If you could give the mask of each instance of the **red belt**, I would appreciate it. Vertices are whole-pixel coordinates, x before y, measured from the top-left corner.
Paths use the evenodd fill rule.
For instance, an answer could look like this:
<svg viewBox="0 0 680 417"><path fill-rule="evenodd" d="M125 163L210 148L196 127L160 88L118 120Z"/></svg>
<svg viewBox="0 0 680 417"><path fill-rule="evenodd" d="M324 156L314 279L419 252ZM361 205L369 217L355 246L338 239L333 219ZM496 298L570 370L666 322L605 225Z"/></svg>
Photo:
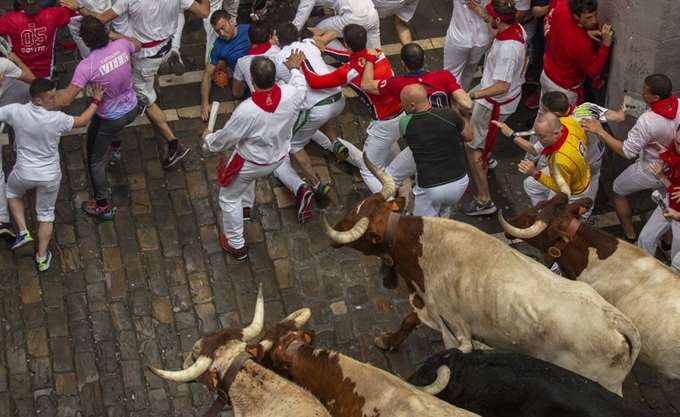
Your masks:
<svg viewBox="0 0 680 417"><path fill-rule="evenodd" d="M492 121L499 121L500 116L501 106L511 103L521 95L521 90L517 95L503 102L499 102L491 98L484 98L488 103L492 104L492 111L487 134L485 141L485 147L482 156L482 164L485 169L488 162L488 156L490 153L496 140L498 128Z"/></svg>
<svg viewBox="0 0 680 417"><path fill-rule="evenodd" d="M170 38L168 38L161 40L157 40L144 43L141 44L141 47L144 48L152 48L156 46L160 45L167 41Z"/></svg>
<svg viewBox="0 0 680 417"><path fill-rule="evenodd" d="M236 152L234 152L229 162L225 164L223 156L220 160L217 167L217 178L221 187L226 187L236 178L246 162L248 162L260 166L266 166L272 164L263 164L244 159L241 155ZM287 154L285 154L281 159L285 158Z"/></svg>

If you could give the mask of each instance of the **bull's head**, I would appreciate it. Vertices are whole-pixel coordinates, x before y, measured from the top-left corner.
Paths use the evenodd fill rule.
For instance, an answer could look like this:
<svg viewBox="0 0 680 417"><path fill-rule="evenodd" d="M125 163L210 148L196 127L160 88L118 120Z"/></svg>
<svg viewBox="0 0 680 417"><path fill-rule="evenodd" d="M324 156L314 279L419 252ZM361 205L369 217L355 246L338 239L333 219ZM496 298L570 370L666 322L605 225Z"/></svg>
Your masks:
<svg viewBox="0 0 680 417"><path fill-rule="evenodd" d="M397 189L391 177L371 163L364 153L364 161L367 167L383 185L381 191L359 202L353 206L351 212L338 222L334 227L330 226L324 216L323 223L325 232L334 243L334 247L348 245L368 255L379 255L384 251L385 235L389 213L401 211L405 201L400 198L388 201Z"/></svg>
<svg viewBox="0 0 680 417"><path fill-rule="evenodd" d="M556 247L565 246L573 237L572 233L576 230L570 232L569 228L578 217L588 211L594 202L589 198L583 198L570 203L567 195L560 193L553 198L540 203L535 207L513 217L507 221L499 212L499 221L507 236L513 238L519 238L526 241L533 246L548 254Z"/></svg>
<svg viewBox="0 0 680 417"><path fill-rule="evenodd" d="M260 285L253 319L250 325L242 329L224 329L205 336L196 341L193 347L191 355L184 361L184 369L179 371L170 371L148 367L152 372L164 379L176 382L188 382L197 380L207 385L212 390L216 389L217 382L226 373L234 359L240 354L246 352L248 342L256 338L262 332L264 316L264 302L262 292L262 286Z"/></svg>

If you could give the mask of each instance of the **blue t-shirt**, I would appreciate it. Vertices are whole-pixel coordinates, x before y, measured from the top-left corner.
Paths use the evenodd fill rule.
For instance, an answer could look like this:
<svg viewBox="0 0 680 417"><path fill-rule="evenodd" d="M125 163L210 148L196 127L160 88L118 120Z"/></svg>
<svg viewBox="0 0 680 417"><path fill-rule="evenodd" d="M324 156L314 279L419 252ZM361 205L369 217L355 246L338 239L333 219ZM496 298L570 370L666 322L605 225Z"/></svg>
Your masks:
<svg viewBox="0 0 680 417"><path fill-rule="evenodd" d="M218 37L214 43L210 55L210 63L215 66L219 60L224 60L231 69L233 70L238 59L245 56L250 46L248 35L250 25L246 24L239 24L237 35L230 40L226 41Z"/></svg>

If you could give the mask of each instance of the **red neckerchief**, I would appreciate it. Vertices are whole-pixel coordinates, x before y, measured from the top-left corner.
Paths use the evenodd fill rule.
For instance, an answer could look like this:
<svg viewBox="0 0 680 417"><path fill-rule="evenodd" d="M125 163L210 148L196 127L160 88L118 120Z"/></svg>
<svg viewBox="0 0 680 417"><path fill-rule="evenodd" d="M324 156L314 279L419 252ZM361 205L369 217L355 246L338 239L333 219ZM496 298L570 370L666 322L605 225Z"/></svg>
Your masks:
<svg viewBox="0 0 680 417"><path fill-rule="evenodd" d="M525 39L524 32L521 25L519 23L515 23L503 31L497 33L496 40L501 41L513 40L521 43L525 45Z"/></svg>
<svg viewBox="0 0 680 417"><path fill-rule="evenodd" d="M565 142L569 134L569 130L566 126L562 126L562 133L559 139L552 145L543 149L541 153L542 156L548 156L558 151L562 146Z"/></svg>
<svg viewBox="0 0 680 417"><path fill-rule="evenodd" d="M567 113L567 117L571 116L574 112L576 108L576 106L572 104L569 104L568 107Z"/></svg>
<svg viewBox="0 0 680 417"><path fill-rule="evenodd" d="M651 110L655 113L667 119L672 120L676 118L678 112L679 104L679 99L673 95L667 98L659 100L651 104Z"/></svg>
<svg viewBox="0 0 680 417"><path fill-rule="evenodd" d="M271 48L272 44L268 42L267 43L257 44L255 44L251 45L251 46L247 52L247 55L261 55L268 51Z"/></svg>
<svg viewBox="0 0 680 417"><path fill-rule="evenodd" d="M263 91L258 91L252 92L251 97L253 102L259 107L266 112L273 113L279 105L281 98L281 91L280 86L276 85L270 89Z"/></svg>

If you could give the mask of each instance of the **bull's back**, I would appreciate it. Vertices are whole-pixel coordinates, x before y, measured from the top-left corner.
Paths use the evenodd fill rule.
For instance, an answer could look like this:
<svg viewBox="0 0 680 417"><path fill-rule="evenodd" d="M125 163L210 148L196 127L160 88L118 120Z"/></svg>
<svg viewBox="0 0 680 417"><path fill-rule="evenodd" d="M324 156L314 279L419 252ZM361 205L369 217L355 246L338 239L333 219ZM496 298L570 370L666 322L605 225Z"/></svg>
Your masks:
<svg viewBox="0 0 680 417"><path fill-rule="evenodd" d="M493 347L527 354L553 363L595 380L617 391L637 356L639 349L639 335L630 321L619 311L608 303L587 284L560 279L542 265L473 227L459 222L436 219L424 219L422 242L423 254L419 261L425 278L424 289L428 313L441 316L453 325L460 319L469 325L473 338L484 342Z"/></svg>
<svg viewBox="0 0 680 417"><path fill-rule="evenodd" d="M621 241L616 255L605 259L599 259L594 251L590 254L588 266L577 279L590 284L596 291L630 318L639 330L642 341L640 360L671 378L680 378L680 320L660 320L659 317L680 317L680 275L636 247ZM622 259L627 260L624 268L621 264Z"/></svg>

